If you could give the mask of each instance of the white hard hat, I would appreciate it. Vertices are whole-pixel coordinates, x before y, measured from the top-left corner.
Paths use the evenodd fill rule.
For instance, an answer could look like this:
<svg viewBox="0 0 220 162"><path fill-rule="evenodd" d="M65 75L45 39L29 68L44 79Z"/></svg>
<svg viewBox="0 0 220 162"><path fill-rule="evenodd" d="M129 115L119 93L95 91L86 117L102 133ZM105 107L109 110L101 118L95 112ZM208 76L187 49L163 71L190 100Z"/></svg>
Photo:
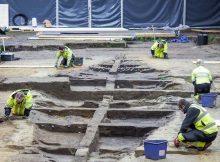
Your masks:
<svg viewBox="0 0 220 162"><path fill-rule="evenodd" d="M196 64L198 66L200 66L201 65L203 61L201 59L197 59Z"/></svg>

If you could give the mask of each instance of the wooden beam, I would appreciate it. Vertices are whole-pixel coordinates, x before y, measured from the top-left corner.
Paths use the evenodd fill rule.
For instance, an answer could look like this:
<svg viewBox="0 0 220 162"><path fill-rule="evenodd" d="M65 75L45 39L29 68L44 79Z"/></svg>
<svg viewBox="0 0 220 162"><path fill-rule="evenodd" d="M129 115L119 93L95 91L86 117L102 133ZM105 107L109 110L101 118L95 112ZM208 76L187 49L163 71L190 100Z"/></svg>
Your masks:
<svg viewBox="0 0 220 162"><path fill-rule="evenodd" d="M220 29L218 30L209 30L195 29L191 29L191 31L199 32L208 33L220 33Z"/></svg>
<svg viewBox="0 0 220 162"><path fill-rule="evenodd" d="M139 37L154 37L154 35L157 37L176 37L175 33L136 33L136 36Z"/></svg>
<svg viewBox="0 0 220 162"><path fill-rule="evenodd" d="M55 67L51 65L45 66L47 65L0 65L0 68L55 68Z"/></svg>
<svg viewBox="0 0 220 162"><path fill-rule="evenodd" d="M205 61L202 63L209 64L220 64L220 61ZM195 61L191 61L195 64L197 62Z"/></svg>

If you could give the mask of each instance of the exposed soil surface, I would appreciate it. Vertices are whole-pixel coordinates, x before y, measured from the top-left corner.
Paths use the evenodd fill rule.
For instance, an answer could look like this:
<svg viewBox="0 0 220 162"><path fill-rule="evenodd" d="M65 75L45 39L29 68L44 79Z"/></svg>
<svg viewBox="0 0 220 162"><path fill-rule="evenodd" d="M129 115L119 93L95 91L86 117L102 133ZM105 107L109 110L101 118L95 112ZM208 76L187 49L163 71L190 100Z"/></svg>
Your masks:
<svg viewBox="0 0 220 162"><path fill-rule="evenodd" d="M199 58L205 61L215 61L215 63L208 63L204 65L213 73L214 81L211 91L220 93L220 44L211 44L204 46L196 46L195 42L183 43L169 43L168 59L155 59L151 57L150 50L152 42L136 42L128 44L128 48L93 48L73 49L75 57L83 57L83 66L76 66L68 69L54 68L56 52L54 46L71 42L65 41L42 41L38 40L27 42L27 38L30 34L18 35L11 40L7 40L6 45L38 45L53 46L50 50L23 51L13 52L17 60L5 62L0 62L0 81L1 86L0 105L1 109L0 116L2 120L0 130L0 150L1 162L13 161L18 162L28 161L39 162L47 161L68 162L76 161L105 162L119 161L124 162L147 161L143 156L135 157L134 153L137 147L142 146L144 139L166 139L170 141L175 137L184 116L177 110L176 103L180 97L184 97L193 102L193 88L190 78L191 73L195 66L192 62ZM15 89L6 89L7 85L17 88L32 88L34 106L28 119L12 118L6 121L4 117L4 108L7 98ZM205 161L218 161L220 149L219 135L211 147L205 153L195 152L196 155L186 155L191 151L185 150L176 150L170 144L169 149L174 150L175 154L168 154L166 161L186 160L194 162ZM217 101L215 108L207 108L210 113L219 120L219 97ZM58 77L66 77L68 81L53 81ZM54 89L48 91L47 77L49 85Z"/></svg>

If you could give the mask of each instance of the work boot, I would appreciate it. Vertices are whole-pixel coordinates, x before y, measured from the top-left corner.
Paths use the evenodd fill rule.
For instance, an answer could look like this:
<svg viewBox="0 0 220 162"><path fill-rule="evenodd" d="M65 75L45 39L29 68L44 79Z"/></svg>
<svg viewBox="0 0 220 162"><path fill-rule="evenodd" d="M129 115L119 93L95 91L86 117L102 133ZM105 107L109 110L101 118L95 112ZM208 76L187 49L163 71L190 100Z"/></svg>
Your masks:
<svg viewBox="0 0 220 162"><path fill-rule="evenodd" d="M199 151L203 151L206 150L210 145L211 147L212 142L207 142L204 147L197 147L198 152Z"/></svg>

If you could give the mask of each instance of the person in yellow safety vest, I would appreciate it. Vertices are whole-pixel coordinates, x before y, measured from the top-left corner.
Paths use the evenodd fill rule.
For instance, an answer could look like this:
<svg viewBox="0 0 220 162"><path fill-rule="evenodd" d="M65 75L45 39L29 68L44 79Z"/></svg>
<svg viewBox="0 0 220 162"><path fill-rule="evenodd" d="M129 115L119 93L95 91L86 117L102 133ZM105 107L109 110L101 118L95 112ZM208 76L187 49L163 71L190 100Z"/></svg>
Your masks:
<svg viewBox="0 0 220 162"><path fill-rule="evenodd" d="M161 58L169 59L168 58L168 52L167 54L168 47L168 43L164 40L160 41L157 41L152 45L151 50L152 57Z"/></svg>
<svg viewBox="0 0 220 162"><path fill-rule="evenodd" d="M13 115L24 116L28 117L32 108L33 104L32 103L32 95L29 89L22 89L20 90L14 91L9 97L7 101L6 105L4 109L5 109L5 116L8 117L10 116L11 112L11 110Z"/></svg>
<svg viewBox="0 0 220 162"><path fill-rule="evenodd" d="M184 99L180 99L178 103L178 107L186 116L182 123L180 130L177 137L174 140L174 144L177 148L178 147L183 143L190 145L191 148L195 148L200 151L202 151L208 148L216 138L218 131L217 125L216 125L215 121L207 111L206 109L196 104L191 104L187 101Z"/></svg>
<svg viewBox="0 0 220 162"><path fill-rule="evenodd" d="M196 62L197 68L196 68L192 71L191 78L192 82L194 86L194 95L196 99L199 99L199 94L206 93L210 93L210 90L212 82L212 77L211 73L208 69L203 66L202 65L202 60L200 59L199 58Z"/></svg>
<svg viewBox="0 0 220 162"><path fill-rule="evenodd" d="M64 66L64 68L67 68L73 66L74 56L72 50L66 46L60 46L59 49L58 54L57 52L55 66L57 69L59 60L60 57L63 57L62 62L61 60L60 66Z"/></svg>

